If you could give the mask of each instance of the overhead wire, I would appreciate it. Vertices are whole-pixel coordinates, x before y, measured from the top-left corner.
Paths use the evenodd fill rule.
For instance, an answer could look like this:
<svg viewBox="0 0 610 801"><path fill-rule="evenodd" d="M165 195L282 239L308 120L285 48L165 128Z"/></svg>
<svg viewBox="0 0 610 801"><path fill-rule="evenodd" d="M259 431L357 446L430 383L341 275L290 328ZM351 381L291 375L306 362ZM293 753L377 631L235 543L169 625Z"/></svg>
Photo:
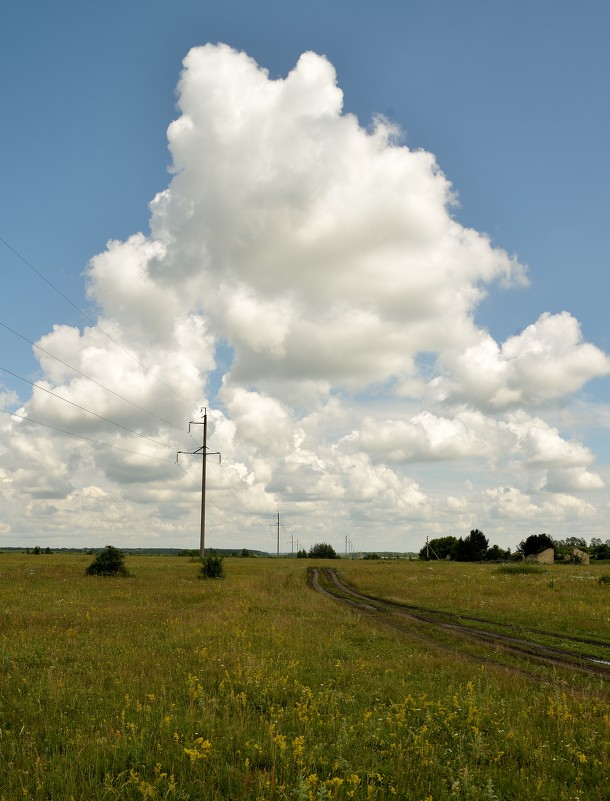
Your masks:
<svg viewBox="0 0 610 801"><path fill-rule="evenodd" d="M230 476L222 463L218 465L212 465L212 467L218 467L221 469L224 476L229 483L229 487L254 521L261 525L267 526L267 524L263 522L259 515L256 515L249 507L235 486Z"/></svg>
<svg viewBox="0 0 610 801"><path fill-rule="evenodd" d="M106 417L98 414L50 390L15 373L0 365L0 370L13 376L22 381L29 384L33 387L42 391L87 413L99 419L109 423L130 433L140 437L170 450L175 450L174 447L136 431Z"/></svg>
<svg viewBox="0 0 610 801"><path fill-rule="evenodd" d="M151 416L184 433L184 429L152 412L142 407L113 390L107 387L66 362L54 354L38 345L34 342L4 323L0 321L0 326L28 343L38 350L54 359L64 366L108 392L119 398L137 409Z"/></svg>
<svg viewBox="0 0 610 801"><path fill-rule="evenodd" d="M110 334L105 329L100 326L78 306L72 301L35 267L18 251L1 236L0 241L10 250L42 280L46 283L88 321L90 322L93 327L101 332L112 342L124 352L149 374L171 391L179 398L185 402L189 407L193 404L189 401L173 387L162 379L153 371L145 365Z"/></svg>
<svg viewBox="0 0 610 801"><path fill-rule="evenodd" d="M259 525L266 526L267 524L262 521L259 516L255 515L249 508L235 487L230 477L221 462L217 463L210 463L213 468L220 467L229 483L229 488L232 489L237 498L248 513ZM201 488L201 484L193 479L187 471L177 462L178 465L187 477L199 488ZM210 502L220 511L224 513L213 501Z"/></svg>
<svg viewBox="0 0 610 801"><path fill-rule="evenodd" d="M191 482L200 490L202 485L194 479L192 477L184 468L179 462L175 462L180 469ZM206 495L206 505L210 505L212 506L223 515L225 514L225 510L221 509L215 502Z"/></svg>
<svg viewBox="0 0 610 801"><path fill-rule="evenodd" d="M0 236L0 241L42 280L58 294L96 329L102 333L149 374L186 403L192 405L185 397L144 364L60 290L42 273L6 240ZM184 429L133 402L64 361L4 323L0 322L1 327L27 342L39 351L52 358L77 374L139 410L184 433ZM3 371L95 417L163 447L173 450L172 446L149 437L77 404L5 368L0 366ZM171 461L113 445L48 424L1 408L0 412L95 444L139 456L165 462ZM259 517L252 512L236 488L230 476L222 464L220 464L223 477L242 505L253 519L261 525L267 526ZM180 464L176 462L182 471L195 485L199 486ZM211 502L222 513L223 511L217 505Z"/></svg>
<svg viewBox="0 0 610 801"><path fill-rule="evenodd" d="M48 428L52 430L102 446L158 461L170 463L174 463L174 460L166 459L148 454L146 454L129 449L107 443L54 426L24 415L21 415L6 409L0 408L0 412L19 419Z"/></svg>

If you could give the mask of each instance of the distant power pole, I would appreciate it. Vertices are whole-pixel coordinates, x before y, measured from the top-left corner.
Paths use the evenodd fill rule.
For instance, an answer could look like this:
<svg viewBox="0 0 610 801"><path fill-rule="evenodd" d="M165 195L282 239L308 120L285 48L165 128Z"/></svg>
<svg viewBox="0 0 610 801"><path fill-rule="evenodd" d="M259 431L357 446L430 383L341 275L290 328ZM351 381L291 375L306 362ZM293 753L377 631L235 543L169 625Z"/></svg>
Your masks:
<svg viewBox="0 0 610 801"><path fill-rule="evenodd" d="M276 523L277 527L277 557L279 557L280 549L280 513L278 510L277 515L277 519Z"/></svg>
<svg viewBox="0 0 610 801"><path fill-rule="evenodd" d="M220 460L221 456L219 452L208 452L207 445L207 408L203 408L203 421L189 421L189 434L192 425L203 425L203 442L201 447L192 452L178 451L176 461L178 464L178 455L181 453L191 455L202 455L202 478L201 501L200 536L200 556L203 560L205 556L205 534L206 496L206 471L207 455L218 455Z"/></svg>

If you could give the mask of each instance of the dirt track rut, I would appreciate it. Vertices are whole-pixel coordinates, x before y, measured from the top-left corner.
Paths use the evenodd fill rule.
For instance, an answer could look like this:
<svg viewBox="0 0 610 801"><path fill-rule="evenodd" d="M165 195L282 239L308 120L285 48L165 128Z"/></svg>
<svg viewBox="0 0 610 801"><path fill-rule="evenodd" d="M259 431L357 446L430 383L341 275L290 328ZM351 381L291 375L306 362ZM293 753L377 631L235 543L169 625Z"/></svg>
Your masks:
<svg viewBox="0 0 610 801"><path fill-rule="evenodd" d="M391 601L359 592L341 581L335 570L328 568L309 568L309 581L314 590L350 606L381 624L387 625L409 637L444 650L460 651L460 643L468 642L490 647L491 653L480 661L504 667L508 667L492 655L499 650L522 658L530 663L564 669L597 678L610 683L610 643L597 640L560 635L550 632L536 632L547 639L555 638L563 643L587 644L603 654L605 658L589 656L568 647L542 644L526 637L504 633L501 629L511 628L478 618L468 618ZM439 641L439 633L451 639L452 645ZM485 629L480 628L481 623L485 625Z"/></svg>

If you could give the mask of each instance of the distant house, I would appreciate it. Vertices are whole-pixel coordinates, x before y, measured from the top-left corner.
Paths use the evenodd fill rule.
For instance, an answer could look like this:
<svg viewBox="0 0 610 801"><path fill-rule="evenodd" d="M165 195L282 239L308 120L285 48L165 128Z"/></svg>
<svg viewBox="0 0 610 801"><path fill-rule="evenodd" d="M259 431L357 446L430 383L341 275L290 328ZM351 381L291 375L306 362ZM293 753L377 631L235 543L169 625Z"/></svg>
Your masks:
<svg viewBox="0 0 610 801"><path fill-rule="evenodd" d="M554 564L554 548L548 548L535 555L530 555L525 558L525 561L532 562L540 564Z"/></svg>
<svg viewBox="0 0 610 801"><path fill-rule="evenodd" d="M566 554L564 557L564 561L568 561L575 564L590 565L590 559L589 554L582 550L578 548L574 547L571 554Z"/></svg>

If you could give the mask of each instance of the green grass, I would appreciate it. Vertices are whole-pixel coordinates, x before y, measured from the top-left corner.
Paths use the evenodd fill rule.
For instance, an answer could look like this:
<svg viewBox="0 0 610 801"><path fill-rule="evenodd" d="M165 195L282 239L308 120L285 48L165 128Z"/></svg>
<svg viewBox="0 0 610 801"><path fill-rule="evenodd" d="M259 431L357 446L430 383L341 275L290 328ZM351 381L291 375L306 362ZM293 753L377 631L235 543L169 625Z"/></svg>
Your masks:
<svg viewBox="0 0 610 801"><path fill-rule="evenodd" d="M549 674L545 685L518 673L486 667L405 639L338 603L306 588L306 560L226 559L224 581L199 581L196 564L174 557L127 557L131 579L85 577L89 557L0 555L0 800L103 801L141 799L215 800L220 799L412 799L418 801L452 799L604 799L610 763L608 693L600 682L572 683L570 676ZM485 611L512 619L537 615L539 598L552 597L556 625L570 629L583 610L592 612L596 592L598 615L608 593L595 580L575 580L584 606L574 611L565 605L580 602L569 578L585 576L577 567L556 575L559 591L552 591L535 576L500 576L488 566L370 562L337 562L345 576L365 590L431 606L451 608L457 598L463 611ZM599 619L591 625L608 632L608 622Z"/></svg>

